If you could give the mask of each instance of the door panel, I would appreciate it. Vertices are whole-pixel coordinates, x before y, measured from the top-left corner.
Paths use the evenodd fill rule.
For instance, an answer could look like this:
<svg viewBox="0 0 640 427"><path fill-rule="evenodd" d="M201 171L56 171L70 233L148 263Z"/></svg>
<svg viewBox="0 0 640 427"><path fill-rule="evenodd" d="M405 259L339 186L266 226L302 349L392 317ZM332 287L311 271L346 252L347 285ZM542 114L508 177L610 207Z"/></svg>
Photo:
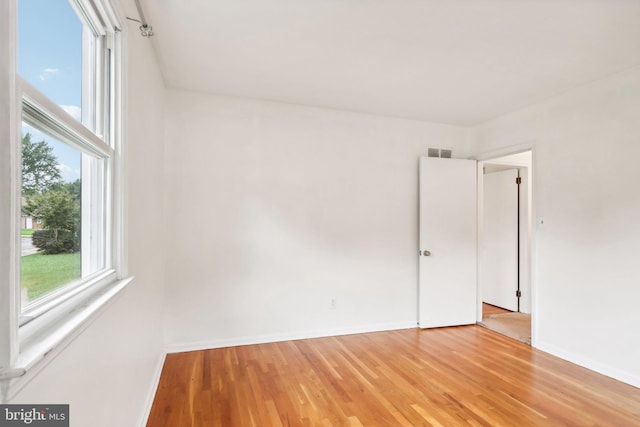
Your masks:
<svg viewBox="0 0 640 427"><path fill-rule="evenodd" d="M483 236L481 252L482 262L481 276L482 290L482 300L487 303L513 311L517 311L518 267L518 201L516 179L518 175L517 168L485 174L483 178Z"/></svg>
<svg viewBox="0 0 640 427"><path fill-rule="evenodd" d="M419 327L424 328L471 324L476 322L477 289L476 278L476 236L477 214L476 185L476 162L472 160L421 157L420 162L420 240L419 275ZM424 257L424 251L429 251L429 255Z"/></svg>

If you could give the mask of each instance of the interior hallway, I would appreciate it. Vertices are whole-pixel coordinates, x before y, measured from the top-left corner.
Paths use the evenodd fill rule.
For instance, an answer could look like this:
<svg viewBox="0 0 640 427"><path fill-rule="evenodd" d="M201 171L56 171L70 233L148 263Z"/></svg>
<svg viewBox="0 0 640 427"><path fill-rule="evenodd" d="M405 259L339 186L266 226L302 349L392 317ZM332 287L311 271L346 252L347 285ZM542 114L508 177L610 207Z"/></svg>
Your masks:
<svg viewBox="0 0 640 427"><path fill-rule="evenodd" d="M485 303L483 303L483 318L479 325L487 328L509 337L517 340L526 344L531 345L531 315L526 313L512 312L502 308Z"/></svg>

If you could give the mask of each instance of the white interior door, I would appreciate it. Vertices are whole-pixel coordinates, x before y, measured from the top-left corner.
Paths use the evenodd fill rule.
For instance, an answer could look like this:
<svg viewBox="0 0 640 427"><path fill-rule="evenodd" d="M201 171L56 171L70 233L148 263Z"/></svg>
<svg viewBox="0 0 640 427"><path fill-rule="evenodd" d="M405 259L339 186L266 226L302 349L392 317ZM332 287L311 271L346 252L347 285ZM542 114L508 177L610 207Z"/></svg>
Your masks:
<svg viewBox="0 0 640 427"><path fill-rule="evenodd" d="M420 157L420 234L419 285L419 327L425 328L472 324L476 322L477 293L476 274L477 203L476 196L476 162L472 160Z"/></svg>
<svg viewBox="0 0 640 427"><path fill-rule="evenodd" d="M487 303L513 311L518 311L516 292L518 288L518 191L516 181L518 174L517 168L484 174L483 180L483 236L481 252L482 262L481 276L482 290L482 300Z"/></svg>

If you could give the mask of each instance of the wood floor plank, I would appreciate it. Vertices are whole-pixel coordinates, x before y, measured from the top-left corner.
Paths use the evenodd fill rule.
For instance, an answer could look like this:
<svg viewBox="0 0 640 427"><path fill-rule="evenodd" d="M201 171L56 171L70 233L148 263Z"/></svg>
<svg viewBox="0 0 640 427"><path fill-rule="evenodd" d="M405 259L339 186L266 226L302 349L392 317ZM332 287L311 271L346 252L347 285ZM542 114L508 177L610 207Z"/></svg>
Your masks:
<svg viewBox="0 0 640 427"><path fill-rule="evenodd" d="M244 426L529 426L640 426L640 390L559 359L481 327L466 326L425 330L414 329L234 347L167 355L147 427Z"/></svg>
<svg viewBox="0 0 640 427"><path fill-rule="evenodd" d="M483 317L492 315L496 314L500 314L511 313L511 311L506 309L489 304L483 302L482 306L483 308Z"/></svg>

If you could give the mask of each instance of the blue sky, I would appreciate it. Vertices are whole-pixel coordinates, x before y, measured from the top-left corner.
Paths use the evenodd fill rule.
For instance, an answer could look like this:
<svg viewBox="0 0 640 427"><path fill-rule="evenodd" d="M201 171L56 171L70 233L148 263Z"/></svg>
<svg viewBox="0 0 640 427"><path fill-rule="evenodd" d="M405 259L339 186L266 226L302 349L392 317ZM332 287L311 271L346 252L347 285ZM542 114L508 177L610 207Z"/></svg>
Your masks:
<svg viewBox="0 0 640 427"><path fill-rule="evenodd" d="M79 120L80 116L82 63L82 24L71 7L68 0L18 0L18 73L53 101ZM73 181L80 177L80 152L23 123L23 133L30 132L34 142L44 140L54 148L54 153L58 159L61 172L65 181Z"/></svg>

